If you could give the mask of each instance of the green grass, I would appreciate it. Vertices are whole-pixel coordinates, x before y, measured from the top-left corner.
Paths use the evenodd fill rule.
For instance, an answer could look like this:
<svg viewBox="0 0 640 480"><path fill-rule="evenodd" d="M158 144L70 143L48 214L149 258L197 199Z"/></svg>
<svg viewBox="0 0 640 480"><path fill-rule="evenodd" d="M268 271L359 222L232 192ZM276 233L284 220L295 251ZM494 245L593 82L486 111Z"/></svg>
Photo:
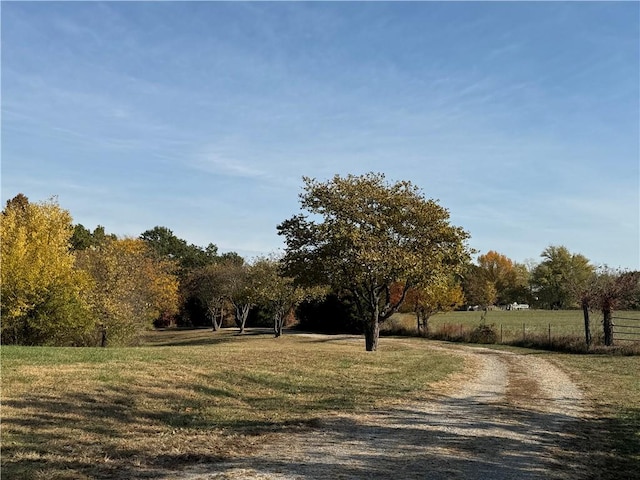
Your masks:
<svg viewBox="0 0 640 480"><path fill-rule="evenodd" d="M217 334L204 330L152 332L145 340L145 346L133 348L106 348L2 347L2 475L6 478L53 479L154 478L162 468L202 462L213 462L245 453L255 446L269 443L269 436L276 432L312 428L319 419L334 412L359 412L424 398L434 391L434 384L463 369L460 358L431 351L424 339L382 340L377 354L365 353L362 340L354 341L344 337L309 337L291 334L276 340L269 335L235 335L228 330ZM569 355L518 349L520 353L543 354L570 372L594 406L593 414L576 433L582 435L585 458L591 465L595 479L633 478L640 463L640 358L604 355Z"/></svg>
<svg viewBox="0 0 640 480"><path fill-rule="evenodd" d="M154 332L143 347L103 349L96 348L2 347L2 474L8 478L125 478L147 474L150 478L163 466L217 460L245 450L271 432L287 429L307 428L319 418L335 411L354 412L424 397L432 384L461 369L463 364L458 358L429 351L419 339L403 342L385 342L376 354L364 352L363 342L288 335L277 340L268 335L237 336L230 332L212 333L206 330Z"/></svg>

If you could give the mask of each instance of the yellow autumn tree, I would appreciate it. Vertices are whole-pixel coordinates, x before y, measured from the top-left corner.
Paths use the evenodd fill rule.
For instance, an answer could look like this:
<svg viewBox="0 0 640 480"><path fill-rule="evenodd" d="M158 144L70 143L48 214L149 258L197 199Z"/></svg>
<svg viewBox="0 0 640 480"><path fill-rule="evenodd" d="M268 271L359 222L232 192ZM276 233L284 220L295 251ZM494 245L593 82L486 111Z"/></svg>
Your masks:
<svg viewBox="0 0 640 480"><path fill-rule="evenodd" d="M173 274L175 267L171 262L159 259L152 255L147 244L140 239L124 238L109 241L99 247L78 252L78 267L87 273L92 279L92 287L88 295L88 300L97 322L95 342L102 346L134 343L139 333L151 327L154 320L163 314L172 315L178 311L178 280Z"/></svg>
<svg viewBox="0 0 640 480"><path fill-rule="evenodd" d="M433 279L430 283L412 288L407 292L405 302L401 311L404 313L413 312L416 316L417 331L419 335L429 335L429 318L437 313L451 311L462 305L465 300L463 291L461 286L454 276L450 275L443 275L442 277ZM401 292L396 284L392 288L393 295L397 295Z"/></svg>
<svg viewBox="0 0 640 480"><path fill-rule="evenodd" d="M1 333L3 343L34 345L74 345L81 344L86 333L92 329L92 321L83 298L88 284L86 275L74 269L75 259L68 246L72 232L72 218L68 211L61 208L54 198L44 202L32 203L22 193L8 201L0 217L1 257L0 283L2 316Z"/></svg>

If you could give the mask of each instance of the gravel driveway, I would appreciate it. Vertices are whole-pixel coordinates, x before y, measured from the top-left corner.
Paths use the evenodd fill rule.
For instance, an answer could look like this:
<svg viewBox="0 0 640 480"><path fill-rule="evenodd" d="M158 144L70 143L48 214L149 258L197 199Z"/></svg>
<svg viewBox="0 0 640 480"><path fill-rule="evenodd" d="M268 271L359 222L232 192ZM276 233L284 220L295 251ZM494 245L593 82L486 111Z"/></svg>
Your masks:
<svg viewBox="0 0 640 480"><path fill-rule="evenodd" d="M275 479L282 480L305 479L494 479L576 479L586 474L579 465L572 465L566 450L572 442L571 425L585 415L581 392L565 373L537 354L516 354L488 349L435 344L428 347L465 356L468 367L466 375L439 387L439 394L427 401L408 404L377 412L358 415L327 417L313 431L279 436L259 451L232 461L194 467L165 478L185 480L238 479Z"/></svg>

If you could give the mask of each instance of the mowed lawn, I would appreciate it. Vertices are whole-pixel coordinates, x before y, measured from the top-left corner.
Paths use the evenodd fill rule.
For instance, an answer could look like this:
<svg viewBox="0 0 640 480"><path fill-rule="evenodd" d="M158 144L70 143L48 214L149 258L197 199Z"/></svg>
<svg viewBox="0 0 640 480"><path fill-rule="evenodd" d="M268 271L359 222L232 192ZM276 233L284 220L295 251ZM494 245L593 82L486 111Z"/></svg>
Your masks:
<svg viewBox="0 0 640 480"><path fill-rule="evenodd" d="M229 330L214 334L210 330L152 331L141 348L86 348L2 347L2 478L38 479L151 478L164 468L226 459L268 444L270 435L314 428L317 420L334 412L360 412L428 397L437 383L464 368L461 359L430 348L433 342L419 338L382 338L378 353L364 353L364 340L345 336L307 336L289 333L279 339L260 333L239 336ZM596 478L625 478L636 473L640 458L640 357L559 354L516 348L516 352L545 356L568 371L594 406L591 418L585 422L581 435Z"/></svg>
<svg viewBox="0 0 640 480"><path fill-rule="evenodd" d="M415 338L406 342L384 342L376 354L364 352L364 342L342 337L312 337L290 334L276 340L269 334L236 336L232 331L195 330L154 332L147 337L145 346L132 348L66 348L2 346L2 478L56 479L111 478L151 477L164 467L220 460L251 449L274 432L313 427L315 420L336 411L354 412L417 399L429 393L429 386L464 368L459 358L431 351L425 342Z"/></svg>

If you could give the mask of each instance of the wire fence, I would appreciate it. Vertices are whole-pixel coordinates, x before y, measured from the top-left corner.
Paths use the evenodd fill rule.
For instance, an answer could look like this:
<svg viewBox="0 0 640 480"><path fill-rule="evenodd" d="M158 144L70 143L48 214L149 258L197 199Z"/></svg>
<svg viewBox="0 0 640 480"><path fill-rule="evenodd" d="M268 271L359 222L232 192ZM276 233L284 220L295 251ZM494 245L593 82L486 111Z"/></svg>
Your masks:
<svg viewBox="0 0 640 480"><path fill-rule="evenodd" d="M613 323L613 334L614 342L620 341L631 342L640 342L640 318L614 316L612 317Z"/></svg>
<svg viewBox="0 0 640 480"><path fill-rule="evenodd" d="M485 330L479 329L479 325L472 325L460 323L445 323L430 329L430 335L436 338L452 340L463 340L472 341L475 332L481 335L485 334L488 338L494 339L485 343L510 343L515 341L522 342L533 339L542 341L546 340L550 344L555 340L571 337L584 338L584 332L579 326L575 327L569 327L565 325L555 325L552 323L543 324L539 323L533 324L524 322L517 324L492 324L489 330Z"/></svg>
<svg viewBox="0 0 640 480"><path fill-rule="evenodd" d="M582 311L569 311L489 312L488 319L479 317L476 312L455 312L431 317L426 325L416 328L415 315L403 314L391 319L385 326L384 335L420 335L440 340L479 343L516 344L529 345L570 346L576 350L581 346L590 345L594 347L604 346L605 336L603 320L597 313L589 318L589 338L587 338ZM612 320L614 332L613 339L615 345L636 350L640 348L640 311L622 311L614 313Z"/></svg>

